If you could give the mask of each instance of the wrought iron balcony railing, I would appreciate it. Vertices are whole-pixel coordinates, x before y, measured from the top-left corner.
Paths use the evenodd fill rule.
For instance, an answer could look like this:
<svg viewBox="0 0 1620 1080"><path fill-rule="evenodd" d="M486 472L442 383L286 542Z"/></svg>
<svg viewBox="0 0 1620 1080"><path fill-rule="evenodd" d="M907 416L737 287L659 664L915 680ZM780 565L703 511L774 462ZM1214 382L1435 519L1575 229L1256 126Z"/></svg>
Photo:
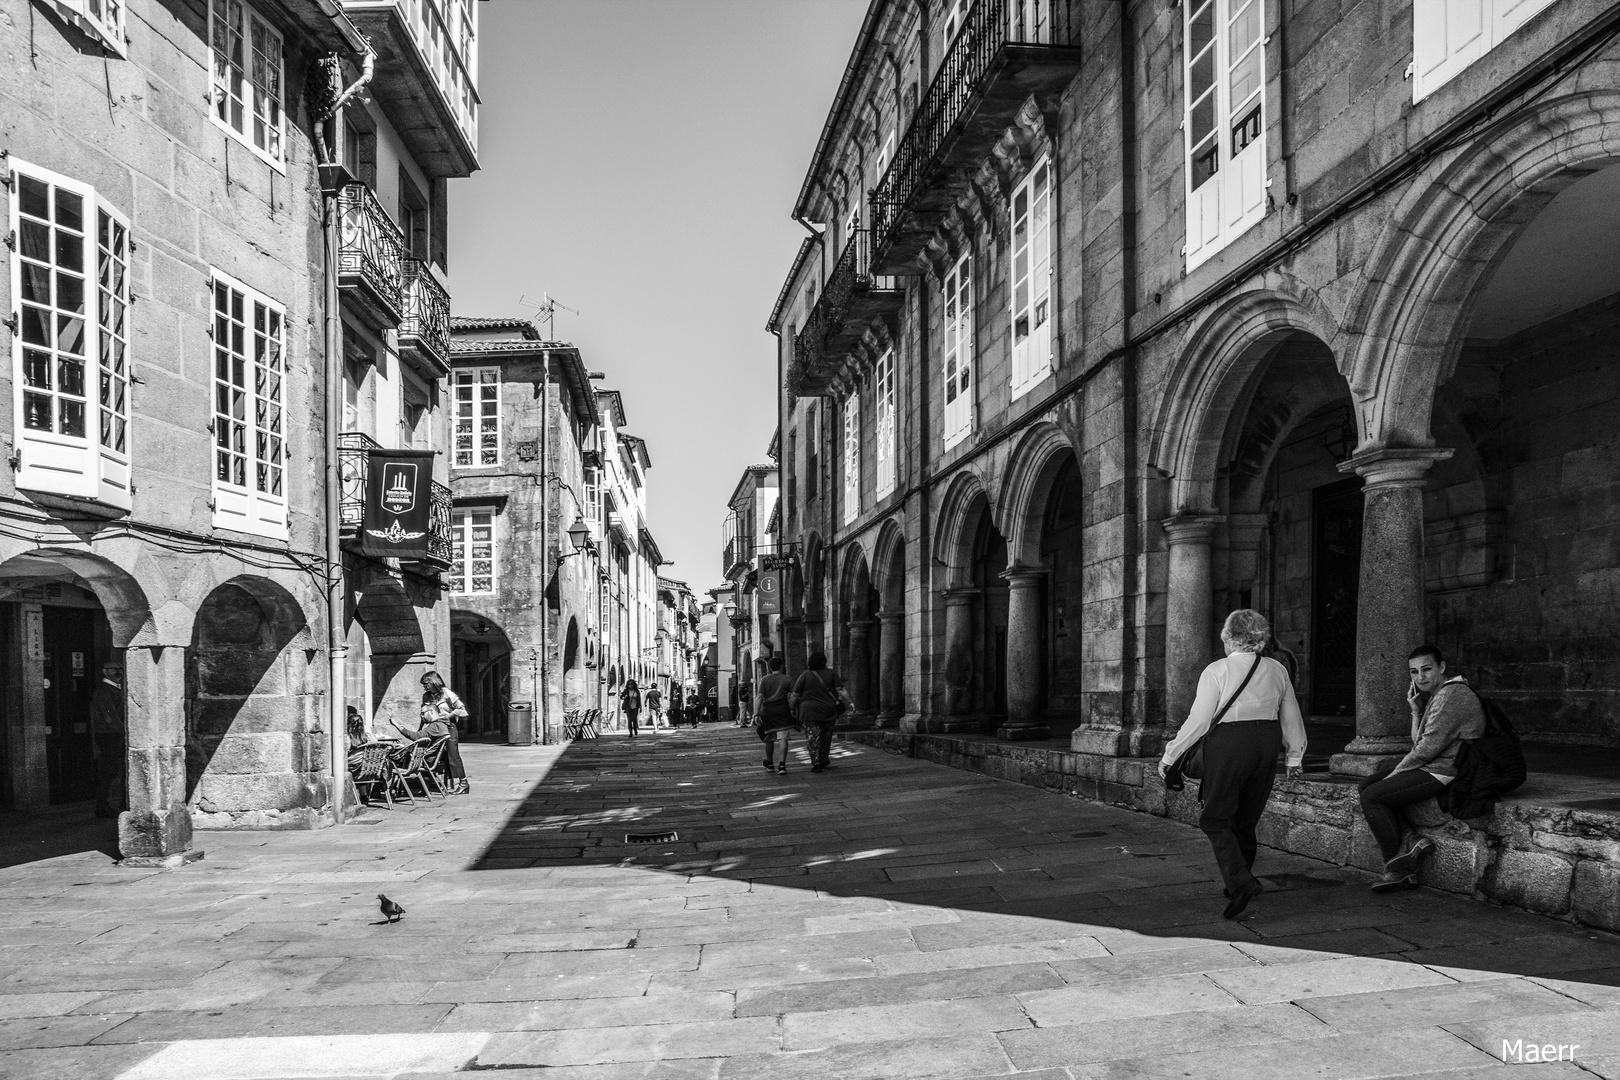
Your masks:
<svg viewBox="0 0 1620 1080"><path fill-rule="evenodd" d="M893 277L871 274L871 232L857 228L848 239L829 277L824 291L795 340L794 368L789 372L788 389L798 397L825 392L841 362L875 318L898 311L903 298Z"/></svg>
<svg viewBox="0 0 1620 1080"><path fill-rule="evenodd" d="M415 353L438 377L448 375L450 347L450 296L422 260L407 258L403 264L403 316L399 330L400 350Z"/></svg>
<svg viewBox="0 0 1620 1080"><path fill-rule="evenodd" d="M339 519L341 540L352 543L358 542L364 513L364 505L370 450L383 448L365 432L340 432L338 437L340 489ZM452 499L449 487L433 481L430 491L429 555L425 564L442 569L450 568L453 557L452 516Z"/></svg>
<svg viewBox="0 0 1620 1080"><path fill-rule="evenodd" d="M887 171L869 197L875 268L891 273L917 273L914 261L939 219L966 189L972 169L984 160L1030 95L1060 90L1077 72L1080 60L1077 20L1070 9L1072 0L977 0L944 58Z"/></svg>
<svg viewBox="0 0 1620 1080"><path fill-rule="evenodd" d="M351 183L343 188L340 198L339 286L346 290L362 320L374 329L383 330L399 326L403 313L403 264L406 248L403 234L383 209L373 192L363 183Z"/></svg>

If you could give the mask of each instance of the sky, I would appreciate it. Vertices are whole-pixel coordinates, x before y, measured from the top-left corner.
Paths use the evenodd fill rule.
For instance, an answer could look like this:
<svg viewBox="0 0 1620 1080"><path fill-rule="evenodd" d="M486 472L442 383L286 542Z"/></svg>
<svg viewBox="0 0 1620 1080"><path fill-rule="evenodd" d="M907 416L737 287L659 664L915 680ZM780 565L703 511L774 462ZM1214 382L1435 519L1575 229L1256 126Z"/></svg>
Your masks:
<svg viewBox="0 0 1620 1080"><path fill-rule="evenodd" d="M865 0L492 0L479 4L480 173L450 183L449 270L455 316L536 316L518 300L547 293L581 314L557 309L554 338L579 346L586 367L608 375L599 385L622 390L628 430L649 442L648 525L667 561L663 572L703 591L721 582L722 530L728 499L747 465L764 462L776 422L776 340L764 328L805 230L789 216L867 5Z"/></svg>

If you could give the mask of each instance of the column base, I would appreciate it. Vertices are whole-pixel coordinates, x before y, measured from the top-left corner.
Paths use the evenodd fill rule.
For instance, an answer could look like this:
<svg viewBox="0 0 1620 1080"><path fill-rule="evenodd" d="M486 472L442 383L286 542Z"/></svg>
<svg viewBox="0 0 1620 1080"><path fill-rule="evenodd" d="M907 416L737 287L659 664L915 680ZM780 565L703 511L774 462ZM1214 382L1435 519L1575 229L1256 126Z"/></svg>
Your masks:
<svg viewBox="0 0 1620 1080"><path fill-rule="evenodd" d="M122 865L169 865L161 862L148 864L136 863L131 860L163 860L189 853L192 847L193 825L189 808L183 804L176 803L163 810L122 812L118 819L118 844Z"/></svg>
<svg viewBox="0 0 1620 1080"><path fill-rule="evenodd" d="M1332 755L1329 760L1329 769L1332 774L1362 777L1370 776L1382 769L1396 765L1405 757L1405 753L1356 753L1348 751Z"/></svg>
<svg viewBox="0 0 1620 1080"><path fill-rule="evenodd" d="M1131 750L1129 733L1119 728L1081 727L1071 733L1070 742L1071 750L1082 753L1111 757L1129 756Z"/></svg>
<svg viewBox="0 0 1620 1080"><path fill-rule="evenodd" d="M132 868L172 868L191 864L203 860L205 853L201 850L193 850L166 856L135 856L119 860L117 866Z"/></svg>
<svg viewBox="0 0 1620 1080"><path fill-rule="evenodd" d="M928 728L929 733L948 734L982 734L985 725L981 719L969 716L952 716L950 717L937 717L929 721Z"/></svg>
<svg viewBox="0 0 1620 1080"><path fill-rule="evenodd" d="M1042 740L1050 737L1050 729L1042 724L1007 724L996 729L996 738L1006 741L1023 741Z"/></svg>

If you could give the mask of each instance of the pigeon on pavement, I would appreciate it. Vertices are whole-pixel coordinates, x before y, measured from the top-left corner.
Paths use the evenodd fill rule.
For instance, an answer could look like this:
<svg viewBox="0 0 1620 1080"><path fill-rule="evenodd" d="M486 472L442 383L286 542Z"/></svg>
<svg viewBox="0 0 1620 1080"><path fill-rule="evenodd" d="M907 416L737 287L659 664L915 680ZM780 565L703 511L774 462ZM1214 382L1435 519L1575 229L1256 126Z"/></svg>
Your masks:
<svg viewBox="0 0 1620 1080"><path fill-rule="evenodd" d="M380 904L380 910L389 923L393 923L405 914L405 909L382 894L376 894Z"/></svg>

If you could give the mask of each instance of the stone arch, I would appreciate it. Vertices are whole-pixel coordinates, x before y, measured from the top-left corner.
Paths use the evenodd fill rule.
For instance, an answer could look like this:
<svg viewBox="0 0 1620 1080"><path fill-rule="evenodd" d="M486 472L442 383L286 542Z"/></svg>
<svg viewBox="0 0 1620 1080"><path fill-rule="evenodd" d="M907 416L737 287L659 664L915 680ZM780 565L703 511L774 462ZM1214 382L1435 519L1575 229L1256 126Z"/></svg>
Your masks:
<svg viewBox="0 0 1620 1080"><path fill-rule="evenodd" d="M299 602L279 581L243 573L218 584L199 602L186 658L185 795L196 827L310 827L319 823L319 809L329 802L318 702L321 666L310 651L295 646L310 639L308 620Z"/></svg>
<svg viewBox="0 0 1620 1080"><path fill-rule="evenodd" d="M850 542L842 548L842 570L838 597L839 615L844 621L869 618L873 613L869 608L867 600L871 585L869 565L864 552L858 543Z"/></svg>
<svg viewBox="0 0 1620 1080"><path fill-rule="evenodd" d="M512 698L512 644L503 627L482 612L456 607L450 611L451 641L451 673L448 681L468 709L467 736L478 736L504 732L506 728L505 710Z"/></svg>
<svg viewBox="0 0 1620 1080"><path fill-rule="evenodd" d="M1436 389L1454 370L1462 343L1459 330L1468 324L1480 286L1525 226L1563 189L1620 158L1620 91L1597 90L1546 101L1473 143L1423 183L1414 184L1389 217L1345 318L1345 328L1357 331L1343 368L1362 410L1363 450L1432 446L1430 423Z"/></svg>
<svg viewBox="0 0 1620 1080"><path fill-rule="evenodd" d="M1008 461L999 501L1006 526L1002 531L1007 540L1010 562L1015 566L1039 566L1041 559L1041 535L1052 481L1068 456L1076 456L1076 451L1068 437L1055 423L1043 422L1033 427L1019 440Z"/></svg>
<svg viewBox="0 0 1620 1080"><path fill-rule="evenodd" d="M881 598L881 608L884 613L904 612L905 608L905 540L903 531L898 522L891 518L883 524L876 542L871 570L877 590Z"/></svg>
<svg viewBox="0 0 1620 1080"><path fill-rule="evenodd" d="M183 637L172 641L173 635L160 632L163 622L185 624L182 632L189 632L189 617L158 621L147 591L137 579L136 575L105 556L80 548L41 546L25 550L0 564L0 577L50 577L49 566L53 564L82 581L102 605L109 625L112 648L119 649L135 646L183 643Z"/></svg>
<svg viewBox="0 0 1620 1080"><path fill-rule="evenodd" d="M936 518L933 556L936 562L946 565L944 586L949 589L967 588L972 585L974 550L981 524L987 516L994 520L994 514L987 487L980 475L972 470L965 469L950 480Z"/></svg>
<svg viewBox="0 0 1620 1080"><path fill-rule="evenodd" d="M1216 482L1230 439L1232 425L1242 421L1259 375L1276 344L1301 330L1328 344L1337 339L1337 326L1319 302L1302 290L1296 292L1270 288L1240 294L1209 310L1190 328L1171 370L1154 428L1149 434L1149 461L1172 481L1168 508L1175 514L1213 513L1217 501Z"/></svg>

